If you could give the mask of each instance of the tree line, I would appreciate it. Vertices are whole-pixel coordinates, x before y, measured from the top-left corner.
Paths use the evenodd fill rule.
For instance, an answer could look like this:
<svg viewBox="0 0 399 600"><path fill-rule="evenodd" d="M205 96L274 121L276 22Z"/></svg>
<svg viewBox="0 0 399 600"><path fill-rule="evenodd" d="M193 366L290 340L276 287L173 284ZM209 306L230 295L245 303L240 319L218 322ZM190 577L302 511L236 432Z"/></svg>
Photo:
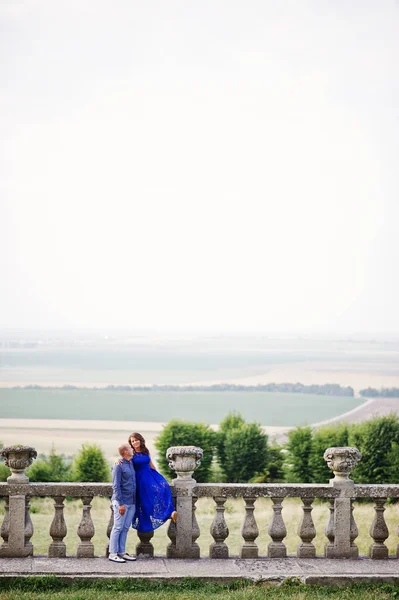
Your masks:
<svg viewBox="0 0 399 600"><path fill-rule="evenodd" d="M363 397L373 398L384 397L390 397L399 398L399 388L394 387L388 388L381 388L378 390L375 388L369 387L360 391L359 394Z"/></svg>
<svg viewBox="0 0 399 600"><path fill-rule="evenodd" d="M84 387L68 384L61 386L43 386L35 384L30 384L23 386L15 386L10 389L41 390L73 390L110 391L133 392L137 391L144 392L195 392L199 391L206 392L242 391L247 392L269 392L292 393L300 393L335 396L354 396L354 391L352 387L332 383L319 385L314 384L306 385L298 382L296 383L275 383L251 385L245 385L225 383L206 385L157 385L145 386L135 385L111 384L104 387Z"/></svg>
<svg viewBox="0 0 399 600"><path fill-rule="evenodd" d="M328 425L315 429L309 426L297 427L289 431L287 443L281 444L271 443L260 425L253 422L247 423L239 413L228 413L216 432L208 424L174 420L170 421L156 438L155 445L159 455L157 468L170 480L174 475L165 456L168 446L193 445L200 447L205 451L201 465L195 472L194 477L199 482L227 482L236 483L259 482L325 483L333 476L323 458L324 451L330 446L356 446L362 454L362 459L351 475L356 483L396 483L399 479L399 417L395 414L372 419L361 423ZM26 471L31 481L51 482L74 481L99 482L110 481L111 469L100 447L96 445L84 444L73 461L53 450L48 457L42 455ZM4 481L11 471L0 462L0 481Z"/></svg>

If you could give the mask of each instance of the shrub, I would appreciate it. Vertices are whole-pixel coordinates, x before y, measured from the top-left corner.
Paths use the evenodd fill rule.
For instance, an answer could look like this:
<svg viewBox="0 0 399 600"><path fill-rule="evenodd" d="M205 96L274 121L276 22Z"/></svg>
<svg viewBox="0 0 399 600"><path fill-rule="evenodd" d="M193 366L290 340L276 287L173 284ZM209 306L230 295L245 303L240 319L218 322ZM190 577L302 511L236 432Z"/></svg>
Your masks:
<svg viewBox="0 0 399 600"><path fill-rule="evenodd" d="M6 482L8 477L11 475L11 471L2 461L0 464L0 482Z"/></svg>
<svg viewBox="0 0 399 600"><path fill-rule="evenodd" d="M251 423L247 424L239 413L229 413L225 419L220 423L217 445L219 462L225 478L229 482L247 482L251 479L258 473L267 470L268 446L268 438L258 423Z"/></svg>
<svg viewBox="0 0 399 600"><path fill-rule="evenodd" d="M363 483L397 483L399 476L399 461L397 453L399 442L399 419L397 415L392 414L390 415L371 419L362 423L353 425L349 430L349 445L357 447L362 454L362 458L357 466L353 477L356 482Z"/></svg>
<svg viewBox="0 0 399 600"><path fill-rule="evenodd" d="M49 456L41 455L39 459L33 462L33 464L27 469L26 474L32 482L59 482L70 481L72 476L71 471L71 466L70 464L64 455L58 455L53 447Z"/></svg>
<svg viewBox="0 0 399 600"><path fill-rule="evenodd" d="M172 472L166 458L166 452L168 448L172 446L189 445L197 446L203 449L204 453L200 467L195 470L194 477L198 482L208 482L211 477L211 471L212 461L216 439L216 435L209 425L201 423L194 423L177 420L173 420L165 425L155 441L155 446L160 454L158 460L160 471L167 477L171 478Z"/></svg>
<svg viewBox="0 0 399 600"><path fill-rule="evenodd" d="M295 483L310 483L314 480L310 462L312 451L312 430L310 426L304 427L297 427L289 432L288 437L289 438L286 447L287 451L285 468L286 472L286 480Z"/></svg>
<svg viewBox="0 0 399 600"><path fill-rule="evenodd" d="M236 412L230 412L225 418L219 425L219 429L216 438L216 447L217 459L221 469L224 477L224 470L223 465L225 465L226 461L225 440L227 433L233 429L236 429L243 425L245 425L245 421L240 413Z"/></svg>
<svg viewBox="0 0 399 600"><path fill-rule="evenodd" d="M102 450L98 445L85 443L82 447L75 459L73 467L73 480L80 482L105 482L110 481L110 469Z"/></svg>

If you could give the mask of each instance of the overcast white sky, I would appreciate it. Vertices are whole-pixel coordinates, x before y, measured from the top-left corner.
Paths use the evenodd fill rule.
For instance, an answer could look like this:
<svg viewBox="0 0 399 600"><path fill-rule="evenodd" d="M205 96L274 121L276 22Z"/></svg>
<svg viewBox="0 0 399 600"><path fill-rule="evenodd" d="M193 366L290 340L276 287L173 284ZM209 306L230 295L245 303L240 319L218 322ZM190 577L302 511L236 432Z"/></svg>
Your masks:
<svg viewBox="0 0 399 600"><path fill-rule="evenodd" d="M392 0L75 0L0 0L1 85L0 226L0 327L103 327L169 330L399 332L398 224L399 220L399 3Z"/></svg>

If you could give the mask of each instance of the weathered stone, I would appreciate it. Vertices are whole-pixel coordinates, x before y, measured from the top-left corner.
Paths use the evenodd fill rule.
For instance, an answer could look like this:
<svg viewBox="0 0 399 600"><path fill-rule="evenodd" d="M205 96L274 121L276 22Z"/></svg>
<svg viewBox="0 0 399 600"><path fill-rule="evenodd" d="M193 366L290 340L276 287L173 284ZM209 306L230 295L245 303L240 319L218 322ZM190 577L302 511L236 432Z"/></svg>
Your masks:
<svg viewBox="0 0 399 600"><path fill-rule="evenodd" d="M316 556L316 550L312 541L316 535L316 532L311 513L312 509L313 498L303 498L303 516L298 528L298 534L302 541L298 546L297 551L298 558L312 558Z"/></svg>
<svg viewBox="0 0 399 600"><path fill-rule="evenodd" d="M77 532L81 541L78 545L77 552L77 558L89 558L94 557L94 546L91 540L95 533L94 525L90 514L92 497L82 497L83 506L82 517Z"/></svg>
<svg viewBox="0 0 399 600"><path fill-rule="evenodd" d="M109 555L109 542L111 533L114 523L114 515L112 501L110 503L110 517L108 522L106 534L107 534L108 541L105 552L106 557L110 556Z"/></svg>
<svg viewBox="0 0 399 600"><path fill-rule="evenodd" d="M329 541L325 544L324 553L326 558L334 558L334 509L335 501L332 499L330 499L329 508L329 519L325 529L325 534Z"/></svg>
<svg viewBox="0 0 399 600"><path fill-rule="evenodd" d="M154 531L142 532L137 531L137 534L140 541L136 546L136 555L141 557L150 558L154 558L154 549L153 545L150 541L154 535Z"/></svg>
<svg viewBox="0 0 399 600"><path fill-rule="evenodd" d="M229 536L229 531L224 516L226 498L220 497L215 497L214 500L216 504L215 516L211 526L210 531L214 541L210 546L209 553L210 558L228 558L229 554L228 545L223 541Z"/></svg>
<svg viewBox="0 0 399 600"><path fill-rule="evenodd" d="M49 547L48 556L54 558L59 557L57 558L66 557L66 544L62 541L67 534L67 529L64 517L64 497L56 497L54 506L55 508L55 514L50 529L50 535L53 540Z"/></svg>
<svg viewBox="0 0 399 600"><path fill-rule="evenodd" d="M268 546L268 554L269 558L281 558L286 557L287 554L286 547L282 540L286 537L287 531L282 516L282 503L284 499L283 497L272 497L273 507L273 518L268 531L269 534L272 539Z"/></svg>
<svg viewBox="0 0 399 600"><path fill-rule="evenodd" d="M194 470L200 466L203 454L203 450L201 448L193 446L177 446L168 448L166 454L170 468L174 470L180 479L191 479Z"/></svg>
<svg viewBox="0 0 399 600"><path fill-rule="evenodd" d="M349 476L352 470L354 469L361 458L361 453L357 448L351 447L331 447L326 450L324 454L324 460L326 460L328 467L334 471L335 479L330 481L336 486L346 485L349 480Z"/></svg>
<svg viewBox="0 0 399 600"><path fill-rule="evenodd" d="M244 543L240 549L240 558L258 558L258 547L254 540L259 536L259 531L254 514L254 504L256 500L256 497L247 497L245 500L245 516L241 532L241 534L244 539Z"/></svg>
<svg viewBox="0 0 399 600"><path fill-rule="evenodd" d="M176 525L176 535L175 544L169 544L168 549L168 556L172 558L199 558L200 554L199 546L195 542L197 535L198 524L193 519L193 496L197 495L193 492L196 482L192 476L194 471L200 464L203 453L203 449L193 446L179 446L167 448L166 456L169 462L169 466L176 471L177 477L172 480L173 494L175 501L176 510L178 515Z"/></svg>
<svg viewBox="0 0 399 600"><path fill-rule="evenodd" d="M370 535L375 542L371 545L369 554L371 559L384 559L388 558L388 549L384 542L389 537L389 532L385 520L384 515L386 498L379 498L375 500L375 517L370 529Z"/></svg>
<svg viewBox="0 0 399 600"><path fill-rule="evenodd" d="M202 451L195 447L174 447L168 450L170 462L178 472L170 487L178 514L177 524L169 523L168 535L171 541L166 552L169 558L199 558L199 547L195 540L201 535L195 515L196 497L213 497L216 503L216 513L212 529L214 543L211 547L211 556L226 558L230 554L226 540L229 534L224 515L224 505L228 498L243 498L245 502L245 517L241 531L244 541L241 550L241 557L256 557L258 550L255 541L259 533L254 515L254 503L258 497L271 497L273 502L273 518L269 530L272 540L268 549L268 556L287 565L286 550L283 540L287 534L281 513L282 500L287 497L300 497L303 502L303 517L298 532L302 542L297 549L301 564L307 560L306 556L314 556L314 527L311 515L313 498L330 499L330 518L325 532L329 541L326 547L326 558L352 558L358 557L358 549L354 541L358 534L353 514L353 500L357 498L371 498L376 500L376 515L371 528L371 534L374 540L369 553L372 558L386 559L387 553L385 541L389 533L383 516L385 498L390 497L399 498L399 485L389 484L370 485L366 484L355 485L349 477L351 471L360 456L354 448L331 448L326 451L326 458L335 475L329 484L197 484L193 476L193 469L199 462ZM78 531L81 541L78 548L78 557L90 557L93 561L94 549L91 539L94 534L94 527L90 514L90 503L94 496L109 497L113 494L111 484L93 483L28 483L20 469L14 469L14 477L10 477L8 483L0 483L0 496L6 499L6 510L0 533L4 541L0 549L0 555L4 560L7 556L26 559L33 552L30 540L33 530L29 512L29 497L55 497L55 512L50 531L53 540L48 552L53 558L65 556L65 543L66 528L63 513L63 503L66 496L83 498L83 512ZM138 553L142 557L153 556L152 535L139 534L140 541ZM109 534L112 524L112 515L107 529ZM326 560L327 568L333 561ZM125 571L135 566L127 565Z"/></svg>
<svg viewBox="0 0 399 600"><path fill-rule="evenodd" d="M11 476L8 477L7 481L12 484L19 483L25 484L29 482L29 478L23 472L29 467L37 456L37 451L33 448L29 446L15 445L13 446L4 446L0 452L0 456L4 457L4 462L11 470Z"/></svg>

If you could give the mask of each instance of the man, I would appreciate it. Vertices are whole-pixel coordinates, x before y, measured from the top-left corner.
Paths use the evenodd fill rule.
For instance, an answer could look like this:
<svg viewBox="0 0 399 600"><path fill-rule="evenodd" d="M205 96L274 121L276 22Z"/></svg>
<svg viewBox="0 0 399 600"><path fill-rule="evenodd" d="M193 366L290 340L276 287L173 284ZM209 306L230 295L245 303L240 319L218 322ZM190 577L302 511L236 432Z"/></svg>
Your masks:
<svg viewBox="0 0 399 600"><path fill-rule="evenodd" d="M109 556L109 560L120 563L136 560L136 557L129 555L126 551L126 540L128 531L131 526L135 512L136 498L136 481L134 468L132 460L133 454L133 450L129 444L122 444L118 449L121 459L120 464L115 464L112 473L112 485L113 489L112 502L114 517L114 524L110 535Z"/></svg>

